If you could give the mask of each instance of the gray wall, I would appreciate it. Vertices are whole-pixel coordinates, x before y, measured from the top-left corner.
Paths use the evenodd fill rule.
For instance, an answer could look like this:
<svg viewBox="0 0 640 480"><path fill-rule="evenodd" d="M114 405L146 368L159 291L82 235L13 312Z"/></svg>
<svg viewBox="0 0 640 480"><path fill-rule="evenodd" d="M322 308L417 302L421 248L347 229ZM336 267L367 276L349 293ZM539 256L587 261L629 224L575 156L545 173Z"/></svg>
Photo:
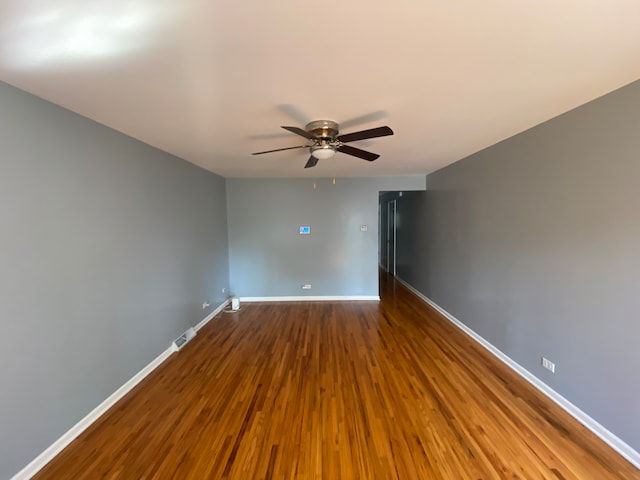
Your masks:
<svg viewBox="0 0 640 480"><path fill-rule="evenodd" d="M207 315L201 304L208 299L214 307L223 301L221 289L228 285L225 179L0 82L0 314L4 342L0 351L0 478L11 477L167 347L174 338Z"/></svg>
<svg viewBox="0 0 640 480"><path fill-rule="evenodd" d="M397 201L400 213L398 276L404 279L640 452L640 416L638 407L640 396L640 294L640 134L640 81L632 84L427 176L427 193L407 194ZM539 365L542 354L557 364L555 376Z"/></svg>
<svg viewBox="0 0 640 480"><path fill-rule="evenodd" d="M246 297L292 296L378 296L378 191L394 189L400 190L425 189L425 176L414 177L362 178L341 178L333 185L331 179L227 179L227 197L230 255L230 281L233 293ZM298 234L300 225L310 225L312 235L304 236ZM302 284L312 284L312 290L301 290ZM360 232L360 225L368 225L368 232ZM314 181L318 188L312 189Z"/></svg>

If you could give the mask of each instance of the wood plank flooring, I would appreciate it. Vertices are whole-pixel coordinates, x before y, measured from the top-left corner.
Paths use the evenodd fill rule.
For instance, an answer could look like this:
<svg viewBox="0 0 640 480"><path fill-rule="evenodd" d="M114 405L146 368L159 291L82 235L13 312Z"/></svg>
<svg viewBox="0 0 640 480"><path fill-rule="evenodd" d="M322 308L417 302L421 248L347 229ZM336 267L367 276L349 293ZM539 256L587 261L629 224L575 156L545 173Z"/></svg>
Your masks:
<svg viewBox="0 0 640 480"><path fill-rule="evenodd" d="M36 479L515 479L640 479L639 471L474 342L387 275L381 275L382 302L290 303L244 304L239 313L218 315L181 351L170 358L42 470Z"/></svg>

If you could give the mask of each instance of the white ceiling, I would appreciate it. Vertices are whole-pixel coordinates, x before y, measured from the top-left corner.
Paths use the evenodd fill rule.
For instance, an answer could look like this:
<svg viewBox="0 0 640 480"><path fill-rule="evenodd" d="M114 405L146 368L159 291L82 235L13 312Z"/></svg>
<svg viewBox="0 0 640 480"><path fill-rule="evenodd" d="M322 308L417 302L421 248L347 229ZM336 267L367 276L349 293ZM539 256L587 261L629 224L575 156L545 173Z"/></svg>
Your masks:
<svg viewBox="0 0 640 480"><path fill-rule="evenodd" d="M363 176L425 174L640 78L640 3L636 0L496 0L420 1L327 0L320 2L285 0L57 0L0 0L0 79L227 177L256 176ZM302 149L251 157L250 152L304 144L305 139L278 128L282 125L300 126L320 118L341 122L341 134L382 125L392 126L396 135L350 144L382 155L373 164L341 153L309 170L302 169L309 155Z"/></svg>

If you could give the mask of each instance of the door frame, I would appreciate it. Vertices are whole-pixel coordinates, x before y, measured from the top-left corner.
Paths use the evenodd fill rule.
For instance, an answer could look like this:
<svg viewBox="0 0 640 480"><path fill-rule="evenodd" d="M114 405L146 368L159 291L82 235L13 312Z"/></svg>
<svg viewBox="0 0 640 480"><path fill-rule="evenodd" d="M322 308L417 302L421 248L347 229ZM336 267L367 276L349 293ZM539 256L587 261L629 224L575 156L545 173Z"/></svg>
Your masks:
<svg viewBox="0 0 640 480"><path fill-rule="evenodd" d="M396 242L397 212L397 206L396 199L387 202L387 272L394 276L396 275Z"/></svg>

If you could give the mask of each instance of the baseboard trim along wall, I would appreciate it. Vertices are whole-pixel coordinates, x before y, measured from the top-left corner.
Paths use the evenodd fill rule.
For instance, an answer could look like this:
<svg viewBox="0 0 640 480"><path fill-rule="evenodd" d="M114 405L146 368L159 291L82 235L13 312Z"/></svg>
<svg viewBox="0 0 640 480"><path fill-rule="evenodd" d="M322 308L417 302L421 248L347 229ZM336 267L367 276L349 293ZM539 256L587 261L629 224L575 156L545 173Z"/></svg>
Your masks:
<svg viewBox="0 0 640 480"><path fill-rule="evenodd" d="M635 466L640 468L640 453L565 398L489 342L441 307L403 280L396 276L396 279L422 300L436 310L448 320L464 332L544 394L567 412Z"/></svg>
<svg viewBox="0 0 640 480"><path fill-rule="evenodd" d="M230 299L227 299L201 321L194 327L195 331L197 332L203 327L212 319L221 312L230 303Z"/></svg>
<svg viewBox="0 0 640 480"><path fill-rule="evenodd" d="M380 301L380 296L279 296L277 297L240 297L240 302L276 302L299 301L374 301Z"/></svg>
<svg viewBox="0 0 640 480"><path fill-rule="evenodd" d="M130 379L113 393L99 405L64 434L37 457L15 475L10 480L27 480L31 478L38 472L58 454L131 390L170 356L175 352L173 344L164 351ZM228 303L228 300L224 302L197 324L194 328L197 331L224 309Z"/></svg>

